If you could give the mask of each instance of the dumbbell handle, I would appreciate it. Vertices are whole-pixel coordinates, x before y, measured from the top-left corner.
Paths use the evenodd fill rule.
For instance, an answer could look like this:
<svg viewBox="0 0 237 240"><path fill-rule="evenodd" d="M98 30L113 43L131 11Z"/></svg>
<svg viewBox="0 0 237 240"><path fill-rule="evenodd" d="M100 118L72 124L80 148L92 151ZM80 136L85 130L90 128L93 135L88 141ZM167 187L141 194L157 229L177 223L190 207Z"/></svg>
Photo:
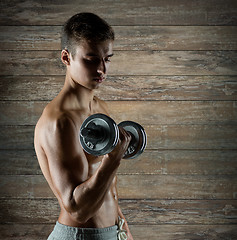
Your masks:
<svg viewBox="0 0 237 240"><path fill-rule="evenodd" d="M82 137L87 139L89 140L93 140L100 141L102 139L101 135L101 131L96 129L87 128L83 128L85 129L82 129L81 133L80 133Z"/></svg>
<svg viewBox="0 0 237 240"><path fill-rule="evenodd" d="M87 139L90 140L98 142L104 139L103 133L101 129L98 128L100 127L89 128L87 127L82 129L80 134L81 134L82 137ZM130 145L131 144L133 144L135 142L135 138L133 134L129 131L127 131L131 137Z"/></svg>

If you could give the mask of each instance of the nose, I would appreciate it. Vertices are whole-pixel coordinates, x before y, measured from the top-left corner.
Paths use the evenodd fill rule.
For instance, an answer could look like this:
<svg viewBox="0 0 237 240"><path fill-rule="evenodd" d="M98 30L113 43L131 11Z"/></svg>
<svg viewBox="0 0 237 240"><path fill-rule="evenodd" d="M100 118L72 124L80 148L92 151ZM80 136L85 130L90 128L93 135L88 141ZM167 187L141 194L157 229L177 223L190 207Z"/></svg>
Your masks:
<svg viewBox="0 0 237 240"><path fill-rule="evenodd" d="M107 73L107 69L106 64L104 60L101 60L97 70L98 73L102 74L106 74Z"/></svg>

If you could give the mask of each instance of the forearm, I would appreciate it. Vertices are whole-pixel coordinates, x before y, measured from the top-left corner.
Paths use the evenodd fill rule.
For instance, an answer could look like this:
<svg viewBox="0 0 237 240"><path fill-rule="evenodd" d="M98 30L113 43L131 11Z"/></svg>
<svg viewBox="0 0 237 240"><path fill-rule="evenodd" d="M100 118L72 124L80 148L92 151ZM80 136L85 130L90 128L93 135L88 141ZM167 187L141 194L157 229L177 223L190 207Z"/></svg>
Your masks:
<svg viewBox="0 0 237 240"><path fill-rule="evenodd" d="M103 159L101 164L97 170L88 180L81 184L76 187L73 192L72 199L71 204L72 202L71 209L71 215L81 222L86 222L90 218L96 213L103 203L106 195L110 188L117 171L119 164L114 164L112 159ZM103 157L108 158L108 156Z"/></svg>

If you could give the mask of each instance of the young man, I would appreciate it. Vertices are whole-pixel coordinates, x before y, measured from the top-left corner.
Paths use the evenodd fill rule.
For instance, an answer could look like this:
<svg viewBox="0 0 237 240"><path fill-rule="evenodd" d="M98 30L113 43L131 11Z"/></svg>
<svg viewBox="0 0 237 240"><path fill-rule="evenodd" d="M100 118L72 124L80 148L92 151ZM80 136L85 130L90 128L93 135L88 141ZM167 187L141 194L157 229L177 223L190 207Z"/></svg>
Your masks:
<svg viewBox="0 0 237 240"><path fill-rule="evenodd" d="M98 157L87 154L82 148L79 141L79 134L80 126L87 117L96 113L109 114L105 103L94 96L94 92L106 78L113 52L114 33L111 27L99 17L91 13L80 13L70 18L63 27L61 60L66 66L65 83L60 93L45 108L35 128L35 149L41 169L50 187L57 198L61 208L60 215L53 231L47 239L63 239L67 240L74 239L126 239L133 240L126 221L118 205L118 198L116 184L116 173L125 152L131 139L130 135L120 128L120 139L114 150L109 154ZM120 230L122 223L124 230Z"/></svg>

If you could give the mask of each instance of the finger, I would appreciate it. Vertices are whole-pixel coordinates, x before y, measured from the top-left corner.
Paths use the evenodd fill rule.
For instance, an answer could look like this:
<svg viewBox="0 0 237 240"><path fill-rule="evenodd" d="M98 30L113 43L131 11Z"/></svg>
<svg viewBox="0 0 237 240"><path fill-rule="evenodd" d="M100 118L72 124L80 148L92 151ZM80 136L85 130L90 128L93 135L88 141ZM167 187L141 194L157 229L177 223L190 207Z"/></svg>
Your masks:
<svg viewBox="0 0 237 240"><path fill-rule="evenodd" d="M122 135L125 139L130 141L131 139L131 134L124 129L125 128L119 127L119 130L122 138Z"/></svg>

